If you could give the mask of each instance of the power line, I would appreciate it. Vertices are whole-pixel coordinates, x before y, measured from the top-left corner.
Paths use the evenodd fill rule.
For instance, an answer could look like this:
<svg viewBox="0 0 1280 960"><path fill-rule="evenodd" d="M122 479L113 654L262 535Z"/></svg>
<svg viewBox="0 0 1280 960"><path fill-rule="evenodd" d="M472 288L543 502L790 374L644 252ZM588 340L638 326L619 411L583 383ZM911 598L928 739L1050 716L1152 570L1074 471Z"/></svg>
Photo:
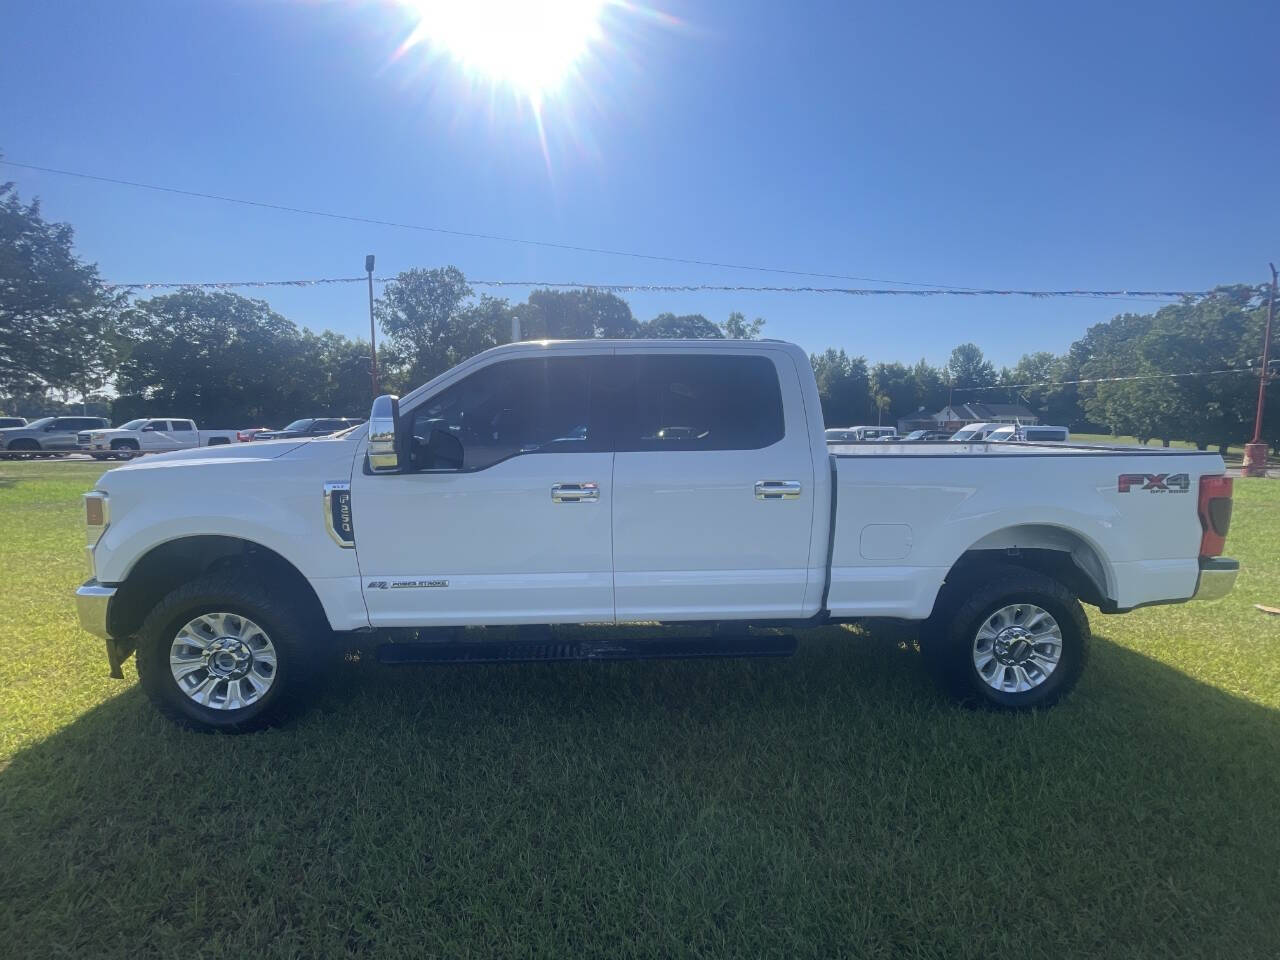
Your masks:
<svg viewBox="0 0 1280 960"><path fill-rule="evenodd" d="M1040 298L1082 297L1100 299L1139 299L1162 298L1150 302L1211 296L1211 291L1131 290L1050 290L954 288L913 289L789 286L639 283L608 283L572 281L467 279L468 285L492 288L508 287L562 289L591 289L617 293L674 292L740 292L861 296L961 297L1004 296ZM105 284L110 289L133 291L191 288L221 289L242 288L303 287L322 285L365 283L368 277L334 277L286 280L198 282L138 282ZM374 278L377 283L397 282L397 277Z"/></svg>
<svg viewBox="0 0 1280 960"><path fill-rule="evenodd" d="M213 200L258 208L358 223L413 230L451 236L602 255L633 258L659 262L859 282L929 287L945 286L940 284L873 278L662 255L476 232L305 208L265 201L254 200L67 170L31 163L0 159L0 164L51 174L208 200Z"/></svg>

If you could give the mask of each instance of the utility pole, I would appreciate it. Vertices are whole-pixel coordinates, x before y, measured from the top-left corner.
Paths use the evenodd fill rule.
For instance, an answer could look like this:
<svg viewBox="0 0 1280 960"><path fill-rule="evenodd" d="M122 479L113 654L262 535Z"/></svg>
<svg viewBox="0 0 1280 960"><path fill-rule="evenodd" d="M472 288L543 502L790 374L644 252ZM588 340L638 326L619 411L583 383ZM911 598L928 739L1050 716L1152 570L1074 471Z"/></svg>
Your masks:
<svg viewBox="0 0 1280 960"><path fill-rule="evenodd" d="M372 253L365 257L365 269L367 274L369 311L371 359L371 375L372 394L375 399L379 394L377 362L375 335L373 277L375 257Z"/></svg>
<svg viewBox="0 0 1280 960"><path fill-rule="evenodd" d="M1262 441L1262 430L1267 386L1270 374L1270 349L1277 291L1277 271L1274 263L1270 263L1271 281L1267 320L1265 326L1254 434L1252 440L1245 448L1243 471L1245 476L1258 477L1265 477L1267 465L1267 444Z"/></svg>

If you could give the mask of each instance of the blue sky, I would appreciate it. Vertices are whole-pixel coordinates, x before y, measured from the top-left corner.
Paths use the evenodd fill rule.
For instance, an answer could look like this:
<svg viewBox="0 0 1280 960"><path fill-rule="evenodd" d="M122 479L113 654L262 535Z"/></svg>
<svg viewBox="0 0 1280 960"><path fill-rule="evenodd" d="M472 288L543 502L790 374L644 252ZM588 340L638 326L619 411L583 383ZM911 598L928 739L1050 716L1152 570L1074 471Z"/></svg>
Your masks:
<svg viewBox="0 0 1280 960"><path fill-rule="evenodd" d="M1198 289L1224 282L1261 282L1277 250L1277 87L1267 45L1280 26L1280 5L1260 3L781 3L660 0L645 12L615 6L604 17L605 40L542 112L545 152L532 109L506 90L495 91L422 48L392 59L409 26L402 4L372 0L237 2L139 0L107 5L51 0L8 8L0 45L0 151L11 160L377 218L600 247L894 280L981 287ZM453 262L473 278L675 283L801 284L829 282L544 249L303 217L2 168L24 197L41 196L47 216L73 223L80 251L113 281L271 279L355 275L374 251L380 274ZM629 294L641 320L668 309L722 319L733 308L768 318L767 333L816 350L831 344L876 359L943 361L954 343L973 339L999 364L1036 349L1062 350L1091 323L1156 304L1064 300L855 298L758 294ZM313 328L368 335L365 290L354 285L261 293L284 315Z"/></svg>

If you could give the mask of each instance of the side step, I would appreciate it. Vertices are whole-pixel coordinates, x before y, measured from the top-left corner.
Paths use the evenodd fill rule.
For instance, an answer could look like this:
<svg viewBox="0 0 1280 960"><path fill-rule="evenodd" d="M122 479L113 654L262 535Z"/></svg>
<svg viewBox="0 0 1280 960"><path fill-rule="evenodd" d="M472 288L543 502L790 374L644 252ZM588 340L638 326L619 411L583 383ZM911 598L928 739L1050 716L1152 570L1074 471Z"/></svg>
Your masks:
<svg viewBox="0 0 1280 960"><path fill-rule="evenodd" d="M551 641L505 641L385 643L377 648L378 661L387 664L428 663L485 663L586 660L689 659L698 658L785 657L794 654L798 643L793 635L627 639L594 639Z"/></svg>

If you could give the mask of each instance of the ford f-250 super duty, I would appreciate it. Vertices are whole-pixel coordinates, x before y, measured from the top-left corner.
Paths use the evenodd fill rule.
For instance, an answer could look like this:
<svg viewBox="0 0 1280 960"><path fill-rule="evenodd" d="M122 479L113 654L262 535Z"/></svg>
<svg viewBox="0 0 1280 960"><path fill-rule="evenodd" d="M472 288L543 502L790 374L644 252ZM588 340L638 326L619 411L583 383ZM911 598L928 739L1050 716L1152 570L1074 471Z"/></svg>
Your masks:
<svg viewBox="0 0 1280 960"><path fill-rule="evenodd" d="M512 344L478 355L401 398L378 397L368 423L329 437L241 444L160 455L107 472L86 499L90 580L77 591L82 626L105 639L113 676L134 649L141 685L164 714L194 727L245 730L278 716L324 658L324 642L354 632L386 662L782 654L794 649L795 637L751 630L871 618L921 620L921 649L942 678L965 699L1006 708L1048 706L1071 687L1080 671L1088 629L1080 600L1113 614L1150 604L1220 597L1232 588L1239 564L1221 557L1230 517L1231 483L1217 454L1033 444L888 443L828 447L811 363L799 347L771 341L592 341ZM645 642L611 636L608 624L713 624L705 640L660 634ZM537 625L534 640L466 639L457 626ZM593 624L554 640L551 624Z"/></svg>

